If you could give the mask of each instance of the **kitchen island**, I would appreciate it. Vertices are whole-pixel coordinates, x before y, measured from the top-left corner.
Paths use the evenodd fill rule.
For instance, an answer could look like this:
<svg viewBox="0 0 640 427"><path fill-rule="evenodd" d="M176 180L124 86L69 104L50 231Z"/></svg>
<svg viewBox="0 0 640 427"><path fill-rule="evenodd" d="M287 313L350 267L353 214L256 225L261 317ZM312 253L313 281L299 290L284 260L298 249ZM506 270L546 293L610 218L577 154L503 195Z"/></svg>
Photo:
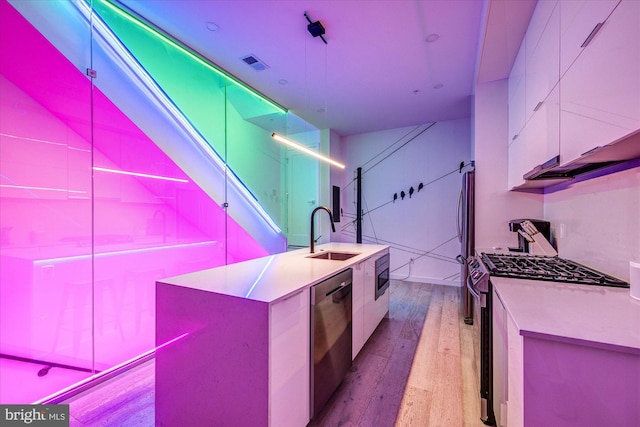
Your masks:
<svg viewBox="0 0 640 427"><path fill-rule="evenodd" d="M582 426L595 425L640 426L640 302L629 297L629 289L502 278L492 278L493 292L494 410L502 426L543 425Z"/></svg>
<svg viewBox="0 0 640 427"><path fill-rule="evenodd" d="M316 252L346 252L358 254L346 260L312 259L307 248L165 279L156 284L156 425L204 425L305 426L310 419L309 396L310 344L310 287L348 268L358 269L370 264L371 260L388 253L388 246L339 243L330 243L316 248ZM369 276L354 274L354 295L357 278ZM369 302L364 301L365 311Z"/></svg>

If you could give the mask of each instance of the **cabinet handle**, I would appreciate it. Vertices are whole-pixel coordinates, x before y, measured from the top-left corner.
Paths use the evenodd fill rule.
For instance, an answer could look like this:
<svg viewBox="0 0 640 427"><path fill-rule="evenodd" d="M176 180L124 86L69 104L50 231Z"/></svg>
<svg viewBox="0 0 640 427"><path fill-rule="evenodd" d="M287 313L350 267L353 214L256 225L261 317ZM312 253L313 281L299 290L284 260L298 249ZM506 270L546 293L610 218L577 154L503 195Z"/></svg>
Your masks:
<svg viewBox="0 0 640 427"><path fill-rule="evenodd" d="M580 47L583 48L587 46L597 34L604 24L604 22L599 22L601 23L597 23L593 30L591 32L585 40Z"/></svg>
<svg viewBox="0 0 640 427"><path fill-rule="evenodd" d="M539 110L543 104L543 101L541 101L534 107L533 111L535 112Z"/></svg>
<svg viewBox="0 0 640 427"><path fill-rule="evenodd" d="M517 134L516 134L512 137L512 141L516 140L517 139L519 135Z"/></svg>
<svg viewBox="0 0 640 427"><path fill-rule="evenodd" d="M602 148L601 146L597 146L581 154L581 156L583 156L593 154L601 150Z"/></svg>

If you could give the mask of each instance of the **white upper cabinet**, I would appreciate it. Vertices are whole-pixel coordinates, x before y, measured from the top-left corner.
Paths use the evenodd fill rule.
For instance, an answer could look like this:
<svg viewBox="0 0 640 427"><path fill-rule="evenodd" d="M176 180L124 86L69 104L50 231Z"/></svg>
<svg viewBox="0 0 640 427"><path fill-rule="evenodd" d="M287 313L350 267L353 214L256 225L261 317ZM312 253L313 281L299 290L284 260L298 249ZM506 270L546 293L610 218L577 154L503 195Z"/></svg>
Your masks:
<svg viewBox="0 0 640 427"><path fill-rule="evenodd" d="M554 1L540 1L533 14L525 36L526 66L526 75L525 82L526 86L525 99L526 120L528 121L541 106L549 94L558 83L559 77L560 16L558 3Z"/></svg>
<svg viewBox="0 0 640 427"><path fill-rule="evenodd" d="M582 154L595 148L609 144L640 129L640 0L622 0L564 75L560 84L561 94L561 139L560 162L565 163L577 159ZM591 31L587 30L583 35L585 39ZM600 1L583 3L595 4ZM566 44L563 38L562 46Z"/></svg>
<svg viewBox="0 0 640 427"><path fill-rule="evenodd" d="M540 1L534 11L525 36L509 77L509 170L508 180L509 188L518 187L525 183L523 175L542 163L559 154L559 102L558 83L559 79L560 9L557 1Z"/></svg>
<svg viewBox="0 0 640 427"><path fill-rule="evenodd" d="M508 108L509 114L509 134L510 144L516 139L522 130L526 122L525 115L526 108L525 103L525 49L523 43L514 62L508 81L509 89L509 104Z"/></svg>
<svg viewBox="0 0 640 427"><path fill-rule="evenodd" d="M521 186L525 183L523 176L537 166L558 155L559 149L559 90L557 85L544 100L519 134L518 138L511 142L509 149L509 167L508 184L510 189Z"/></svg>
<svg viewBox="0 0 640 427"><path fill-rule="evenodd" d="M563 0L559 2L560 10L561 45L560 54L560 75L563 75L583 50L589 43L590 39L596 36L599 28L613 11L620 0Z"/></svg>
<svg viewBox="0 0 640 427"><path fill-rule="evenodd" d="M523 175L533 170L541 171L559 159L559 170L567 170L601 157L604 161L629 159L638 154L629 145L613 144L640 130L640 0L552 0L538 2L509 78L509 188L523 188L553 185L552 180L530 181L523 179ZM597 156L581 157L585 153L597 153ZM597 148L607 146L606 153Z"/></svg>

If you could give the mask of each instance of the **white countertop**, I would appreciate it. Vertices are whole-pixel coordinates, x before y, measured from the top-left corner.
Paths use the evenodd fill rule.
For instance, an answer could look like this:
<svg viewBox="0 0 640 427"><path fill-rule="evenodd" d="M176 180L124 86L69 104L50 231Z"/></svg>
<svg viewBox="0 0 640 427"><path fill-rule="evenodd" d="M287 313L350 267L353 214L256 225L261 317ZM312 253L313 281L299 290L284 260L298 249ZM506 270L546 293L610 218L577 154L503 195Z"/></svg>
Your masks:
<svg viewBox="0 0 640 427"><path fill-rule="evenodd" d="M274 255L159 280L160 283L184 287L269 303L275 302L308 286L313 285L333 275L389 248L387 245L379 245L348 243L330 243L316 246L315 253L323 251L351 252L360 254L345 261L314 259L309 258L309 248Z"/></svg>
<svg viewBox="0 0 640 427"><path fill-rule="evenodd" d="M629 352L640 355L640 301L631 298L628 288L618 288L598 286L569 284L528 280L492 277L491 281L510 315L515 322L522 336L530 336L582 344L596 347ZM500 302L494 301L494 306Z"/></svg>

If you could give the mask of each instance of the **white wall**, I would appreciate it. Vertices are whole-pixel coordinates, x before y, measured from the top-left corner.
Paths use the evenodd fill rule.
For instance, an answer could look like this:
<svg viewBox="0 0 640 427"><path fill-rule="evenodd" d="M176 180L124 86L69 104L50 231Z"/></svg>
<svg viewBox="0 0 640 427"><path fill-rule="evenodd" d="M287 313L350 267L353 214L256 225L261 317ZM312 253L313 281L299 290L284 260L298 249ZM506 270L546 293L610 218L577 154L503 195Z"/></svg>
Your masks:
<svg viewBox="0 0 640 427"><path fill-rule="evenodd" d="M461 252L456 230L456 207L462 179L459 169L460 161L469 164L471 135L469 118L436 123L422 134L416 136L430 125L394 129L351 136L342 138L340 154L347 164L341 185L342 193L342 207L345 215L339 224L342 234L337 240L355 242L355 175L357 167L363 167L362 183L363 205L363 242L391 245L391 273L393 278L406 278L413 281L460 286L460 266L454 258ZM404 200L399 199L401 190L406 192ZM409 188L414 186L413 196L409 198ZM425 187L418 193L418 185L422 182ZM393 202L393 194L398 193L398 201ZM404 147L398 148L413 137ZM390 154L397 147L397 152Z"/></svg>
<svg viewBox="0 0 640 427"><path fill-rule="evenodd" d="M543 196L538 194L508 191L508 88L507 79L476 85L474 105L474 152L476 167L476 225L475 240L476 248L517 247L517 234L508 230L508 220L522 218L543 219Z"/></svg>
<svg viewBox="0 0 640 427"><path fill-rule="evenodd" d="M559 255L587 265L625 280L629 281L629 261L640 262L640 166L631 169L572 184L565 188L546 193L544 197L545 207L545 218L551 221L553 234L557 241ZM564 224L564 237L560 237L560 224Z"/></svg>

